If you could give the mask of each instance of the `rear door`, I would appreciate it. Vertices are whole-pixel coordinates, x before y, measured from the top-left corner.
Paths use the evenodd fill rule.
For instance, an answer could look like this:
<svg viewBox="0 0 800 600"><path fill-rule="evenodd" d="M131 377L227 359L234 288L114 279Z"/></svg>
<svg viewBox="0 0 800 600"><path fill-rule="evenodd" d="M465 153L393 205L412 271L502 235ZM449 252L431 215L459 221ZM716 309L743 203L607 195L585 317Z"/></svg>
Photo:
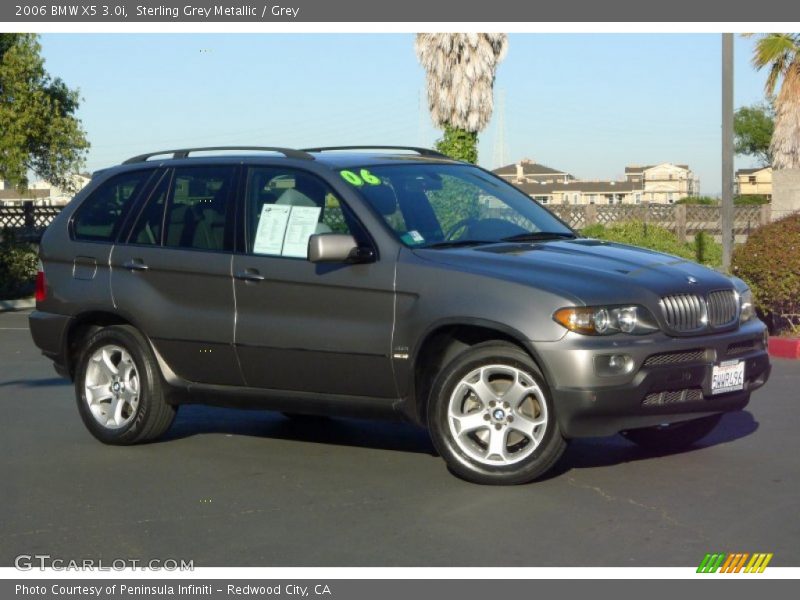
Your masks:
<svg viewBox="0 0 800 600"><path fill-rule="evenodd" d="M307 260L307 243L311 233L351 233L364 245L372 244L367 234L330 186L315 174L291 168L258 166L246 169L244 215L246 251L235 256L233 266L237 310L236 347L247 385L272 389L387 398L396 397L390 354L393 313L394 256L366 264L313 264Z"/></svg>
<svg viewBox="0 0 800 600"><path fill-rule="evenodd" d="M82 310L108 310L112 308L110 288L109 257L116 239L124 228L124 224L140 198L152 183L156 169L150 168L128 171L111 176L98 184L80 204L69 218L68 228L50 228L47 232L40 251L50 287L60 293L50 295L47 301L48 310L64 313L74 310L78 299Z"/></svg>
<svg viewBox="0 0 800 600"><path fill-rule="evenodd" d="M177 375L189 381L213 384L242 385L242 379L233 346L234 324L234 304L231 274L237 166L222 164L202 166L182 166L167 170L153 190L129 232L126 241L115 246L111 259L111 282L114 301L119 312L126 315L146 333L162 356Z"/></svg>

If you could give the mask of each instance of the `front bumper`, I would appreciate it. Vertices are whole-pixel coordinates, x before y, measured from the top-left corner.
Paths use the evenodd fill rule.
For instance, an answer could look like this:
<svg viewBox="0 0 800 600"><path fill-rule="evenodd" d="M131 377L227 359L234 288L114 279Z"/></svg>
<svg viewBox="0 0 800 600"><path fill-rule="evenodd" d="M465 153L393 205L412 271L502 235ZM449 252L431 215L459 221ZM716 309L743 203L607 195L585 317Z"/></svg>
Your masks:
<svg viewBox="0 0 800 600"><path fill-rule="evenodd" d="M632 336L591 337L570 334L557 343L536 344L535 350L542 362L549 379L560 429L566 438L612 435L620 431L686 420L721 412L740 410L747 405L751 392L766 384L771 368L765 345L765 327L760 321L754 320L731 332L696 337L674 338L662 334L637 338ZM743 390L713 395L711 391L712 367L720 362L735 359L745 361L745 377ZM633 359L633 369L626 375L599 376L595 365L596 357L609 354L626 354Z"/></svg>

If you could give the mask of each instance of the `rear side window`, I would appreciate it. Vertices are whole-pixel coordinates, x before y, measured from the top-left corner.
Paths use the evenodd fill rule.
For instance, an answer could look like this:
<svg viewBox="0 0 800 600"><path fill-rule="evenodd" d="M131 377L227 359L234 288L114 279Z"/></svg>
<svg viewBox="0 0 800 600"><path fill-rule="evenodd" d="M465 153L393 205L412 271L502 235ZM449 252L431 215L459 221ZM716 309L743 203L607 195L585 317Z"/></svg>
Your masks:
<svg viewBox="0 0 800 600"><path fill-rule="evenodd" d="M73 231L75 239L93 241L104 241L111 242L116 238L125 208L142 189L152 174L152 170L147 170L120 174L106 181L85 200L78 209L73 219Z"/></svg>

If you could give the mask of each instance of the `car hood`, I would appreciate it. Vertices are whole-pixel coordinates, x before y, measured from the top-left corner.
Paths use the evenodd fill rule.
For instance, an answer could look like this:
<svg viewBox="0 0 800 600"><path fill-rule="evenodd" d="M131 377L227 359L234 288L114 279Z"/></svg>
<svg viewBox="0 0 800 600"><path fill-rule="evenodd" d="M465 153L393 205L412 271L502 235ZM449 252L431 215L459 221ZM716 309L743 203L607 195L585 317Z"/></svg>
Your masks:
<svg viewBox="0 0 800 600"><path fill-rule="evenodd" d="M531 243L502 243L463 248L435 249L418 249L414 252L423 259L485 276L510 280L578 298L587 304L636 302L676 293L706 293L712 290L735 288L731 279L722 274L686 259L633 246L590 239L576 239Z"/></svg>

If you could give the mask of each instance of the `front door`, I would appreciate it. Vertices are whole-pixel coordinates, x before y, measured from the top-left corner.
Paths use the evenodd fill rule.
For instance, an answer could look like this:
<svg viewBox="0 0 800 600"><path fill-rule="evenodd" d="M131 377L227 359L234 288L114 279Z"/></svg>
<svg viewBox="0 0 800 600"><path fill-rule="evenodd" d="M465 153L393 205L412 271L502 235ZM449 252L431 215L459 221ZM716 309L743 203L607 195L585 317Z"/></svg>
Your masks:
<svg viewBox="0 0 800 600"><path fill-rule="evenodd" d="M396 396L390 357L393 310L394 257L367 264L314 264L306 260L308 237L313 234L330 232L349 233L364 243L369 243L361 227L331 188L320 178L308 172L280 167L251 167L246 172L244 215L246 252L235 256L233 263L234 285L237 310L236 348L247 386L272 389L389 398Z"/></svg>

